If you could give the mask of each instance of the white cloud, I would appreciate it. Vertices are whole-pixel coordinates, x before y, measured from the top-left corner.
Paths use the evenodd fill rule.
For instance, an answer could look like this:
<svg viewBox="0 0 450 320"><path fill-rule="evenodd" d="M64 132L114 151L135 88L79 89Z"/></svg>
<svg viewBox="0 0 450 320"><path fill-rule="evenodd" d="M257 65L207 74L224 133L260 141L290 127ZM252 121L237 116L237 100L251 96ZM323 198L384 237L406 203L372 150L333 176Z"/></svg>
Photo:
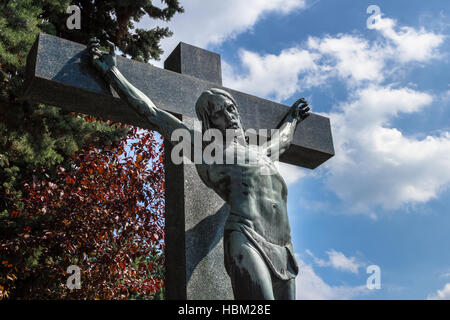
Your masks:
<svg viewBox="0 0 450 320"><path fill-rule="evenodd" d="M309 249L305 252L313 258L315 264L321 267L332 267L336 269L341 271L345 271L357 274L360 267L362 267L364 264L357 262L357 259L354 257L347 257L341 252L332 249L325 252L328 256L328 261L315 257L313 253Z"/></svg>
<svg viewBox="0 0 450 320"><path fill-rule="evenodd" d="M445 104L450 103L450 90L448 90L443 93L442 93L440 98L443 103ZM450 87L450 84L449 85Z"/></svg>
<svg viewBox="0 0 450 320"><path fill-rule="evenodd" d="M442 290L437 290L437 292L428 296L427 299L432 300L450 300L450 283L447 283Z"/></svg>
<svg viewBox="0 0 450 320"><path fill-rule="evenodd" d="M390 62L398 63L397 67L405 63L414 61L423 62L442 56L437 49L445 39L444 35L428 32L422 28L418 30L405 26L398 27L395 20L387 18L380 18L374 28L383 36L376 41L370 42L368 40L356 35L340 34L334 37L328 36L321 38L310 37L307 44L310 50L319 52L325 59L321 62L329 65L328 71L333 71L328 75L332 77L334 72L343 79L348 80L354 85L362 81L367 81L379 83L383 81L395 68L389 70L385 67Z"/></svg>
<svg viewBox="0 0 450 320"><path fill-rule="evenodd" d="M381 206L386 209L396 209L406 204L423 203L437 197L450 184L450 132L445 132L420 139L406 136L397 128L391 126L391 121L404 114L419 113L433 104L433 98L430 94L404 87L394 89L392 85L382 85L387 79L406 63L415 61L423 63L441 56L438 50L444 39L443 35L409 27L398 26L395 20L384 18L377 23L375 31L382 36L373 42L356 35L340 34L336 36L312 37L301 46L283 50L278 54L263 55L243 50L240 56L246 74L237 74L230 65L226 67L224 81L227 86L257 95L280 100L286 99L302 89L323 84L331 77L344 80L351 92L349 101L341 104L339 109L327 114L331 119L336 155L325 165L328 169L327 185L340 197L346 201L346 206L353 212L366 211L372 207ZM376 220L376 213L370 212L370 217Z"/></svg>
<svg viewBox="0 0 450 320"><path fill-rule="evenodd" d="M308 42L302 47L295 47L283 50L278 54L261 54L244 50L240 50L240 61L245 72L240 74L230 65L224 62L224 84L228 87L260 96L281 101L291 97L294 93L306 88L322 85L331 77L335 76L358 81L373 79L381 81L383 77L382 72L383 62L363 40L350 36L338 38L325 37L325 39L309 38Z"/></svg>
<svg viewBox="0 0 450 320"><path fill-rule="evenodd" d="M404 26L396 28L396 21L388 18L382 18L375 24L374 28L380 31L384 37L392 42L396 48L395 49L396 57L402 62L418 61L421 62L434 58L441 56L437 50L437 48L443 43L445 36L431 32L428 32L423 28L416 30L410 27Z"/></svg>
<svg viewBox="0 0 450 320"><path fill-rule="evenodd" d="M218 44L252 28L265 14L272 12L282 14L287 14L295 10L305 8L306 4L306 0L229 0L225 1L221 0L190 0L182 3L185 13L175 15L167 25L174 32L173 36L161 42L163 50L165 51L162 62L167 56L180 41L205 48L212 44ZM138 27L150 28L154 26L155 22L145 17ZM157 22L161 26L165 26L161 22Z"/></svg>
<svg viewBox="0 0 450 320"><path fill-rule="evenodd" d="M283 163L279 163L279 168L278 168L281 175L285 181L288 186L295 183L308 174L305 170L306 169L302 169L297 166L287 164Z"/></svg>
<svg viewBox="0 0 450 320"><path fill-rule="evenodd" d="M308 48L321 54L325 60L321 61L329 66L323 71L328 71L328 76L332 76L333 72L338 76L344 79L358 82L366 80L380 82L384 79L383 73L385 54L386 50L378 44L372 44L368 41L360 37L342 34L335 37L327 36L321 39L312 37L308 39Z"/></svg>
<svg viewBox="0 0 450 320"><path fill-rule="evenodd" d="M226 65L224 72L224 83L229 87L261 96L283 100L291 97L294 93L303 89L325 84L327 79L333 77L343 80L351 87L359 87L371 84L379 84L386 80L390 75L397 74L398 69L406 63L415 61L424 62L442 56L438 49L445 39L443 35L403 26L398 27L396 21L388 18L381 18L376 25L375 31L380 33L381 37L374 41L369 41L360 35L339 34L335 36L311 37L303 44L295 47L283 50L277 54L261 54L241 49L240 58L245 74L240 74L231 65Z"/></svg>
<svg viewBox="0 0 450 320"><path fill-rule="evenodd" d="M315 264L321 267L328 266L330 265L328 261L318 258L308 249L307 248L306 253L312 257Z"/></svg>
<svg viewBox="0 0 450 320"><path fill-rule="evenodd" d="M335 251L336 250L329 250L331 251L327 251L331 265L338 270L347 271L357 274L358 270L361 265L361 264L357 263L355 257L349 257L351 258L346 257L343 253Z"/></svg>
<svg viewBox="0 0 450 320"><path fill-rule="evenodd" d="M278 100L283 100L288 98L294 94L298 89L299 85L299 74L314 71L317 67L314 61L315 55L305 50L301 50L297 48L290 48L292 49L283 50L279 55L269 54L262 56L256 53L244 50L240 51L240 57L243 65L248 72L244 75L237 75L231 67L227 66L224 70L224 83L229 87L245 92L249 92L257 96L272 97Z"/></svg>
<svg viewBox="0 0 450 320"><path fill-rule="evenodd" d="M388 127L390 120L402 113L414 113L422 110L431 104L432 96L406 88L395 89L373 86L356 91L352 101L342 105L340 111L329 114L332 124L336 155L328 164L330 171L328 186L358 211L365 210L371 205L380 205L385 208L394 209L408 203L422 203L434 198L450 184L450 133L443 133L439 136L428 136L422 140L404 136L398 129Z"/></svg>
<svg viewBox="0 0 450 320"><path fill-rule="evenodd" d="M299 300L339 300L352 299L362 295L368 294L369 292L365 285L357 286L333 286L328 284L316 274L312 266L303 262L299 257L297 257L300 267L299 274L296 279L296 298Z"/></svg>

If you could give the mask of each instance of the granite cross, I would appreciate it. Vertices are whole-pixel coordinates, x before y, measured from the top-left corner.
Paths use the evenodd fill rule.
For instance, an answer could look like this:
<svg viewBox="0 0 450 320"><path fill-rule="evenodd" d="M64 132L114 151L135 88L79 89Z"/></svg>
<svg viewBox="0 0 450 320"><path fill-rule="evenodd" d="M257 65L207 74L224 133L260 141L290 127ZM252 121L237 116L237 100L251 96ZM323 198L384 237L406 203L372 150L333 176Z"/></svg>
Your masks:
<svg viewBox="0 0 450 320"><path fill-rule="evenodd" d="M228 212L228 206L210 189L203 185L193 165L175 165L165 156L166 191L166 231L166 298L171 299L233 299L231 284L224 267L222 242L223 228ZM87 114L148 129L152 129L116 96L90 65L88 53L85 46L45 34L40 34L28 56L26 88L24 99L61 107L65 110ZM155 105L178 116L182 121L192 127L196 117L194 107L196 100L204 90L214 87L222 88L220 55L181 42L164 63L164 69L120 57L117 62L119 69L130 82L152 99ZM334 155L329 118L312 114L299 124L291 148L280 158L283 162L314 169ZM274 129L287 111L286 106L223 87L236 99L244 127L256 129ZM170 154L170 145L166 143L166 154Z"/></svg>

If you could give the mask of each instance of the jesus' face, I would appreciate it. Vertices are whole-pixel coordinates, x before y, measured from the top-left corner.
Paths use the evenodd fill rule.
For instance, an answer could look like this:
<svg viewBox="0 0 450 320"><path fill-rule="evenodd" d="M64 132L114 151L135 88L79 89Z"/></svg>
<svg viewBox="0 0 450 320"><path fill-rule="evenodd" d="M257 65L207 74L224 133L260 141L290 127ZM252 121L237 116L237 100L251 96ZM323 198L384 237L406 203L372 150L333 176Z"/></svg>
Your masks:
<svg viewBox="0 0 450 320"><path fill-rule="evenodd" d="M237 109L235 105L231 100L226 97L220 95L216 95L213 100L211 108L209 114L209 119L211 123L212 127L224 132L228 129L233 129L235 130L242 129L241 127L240 118Z"/></svg>

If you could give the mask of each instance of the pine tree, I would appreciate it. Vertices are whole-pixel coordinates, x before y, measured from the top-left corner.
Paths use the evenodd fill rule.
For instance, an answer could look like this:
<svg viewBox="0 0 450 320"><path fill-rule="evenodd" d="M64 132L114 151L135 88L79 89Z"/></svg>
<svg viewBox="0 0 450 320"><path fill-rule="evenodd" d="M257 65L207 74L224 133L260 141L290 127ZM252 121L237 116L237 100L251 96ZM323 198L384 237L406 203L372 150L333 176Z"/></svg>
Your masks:
<svg viewBox="0 0 450 320"><path fill-rule="evenodd" d="M151 30L134 30L134 24L147 14L154 19L169 20L177 13L183 12L178 0L163 0L164 8L153 6L151 0L114 0L110 1L84 0L77 1L63 0L3 0L0 4L0 261L6 261L15 258L6 256L2 250L2 246L22 231L30 223L24 218L14 217L13 213L26 209L22 200L28 196L25 184L32 176L36 181L58 179L58 167L73 168L73 157L77 152L91 148L105 148L119 145L129 131L128 127L101 121L92 121L92 118L66 112L51 106L31 104L20 100L25 76L26 57L40 31L82 43L86 43L90 36L96 36L103 40L111 40L126 55L136 60L147 62L150 58L158 59L162 52L159 43L161 39L172 34L168 29L156 27ZM80 6L82 26L80 30L68 30L65 24L69 15L66 11L70 4ZM0 265L0 299L1 299L3 284L9 280L3 277L2 269L5 265Z"/></svg>

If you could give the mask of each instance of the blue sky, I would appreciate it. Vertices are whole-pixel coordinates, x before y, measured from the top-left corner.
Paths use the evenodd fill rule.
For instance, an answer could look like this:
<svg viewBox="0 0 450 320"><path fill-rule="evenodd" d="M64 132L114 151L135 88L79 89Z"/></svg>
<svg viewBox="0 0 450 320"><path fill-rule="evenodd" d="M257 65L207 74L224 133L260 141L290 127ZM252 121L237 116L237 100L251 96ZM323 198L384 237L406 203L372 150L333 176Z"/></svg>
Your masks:
<svg viewBox="0 0 450 320"><path fill-rule="evenodd" d="M173 37L163 42L164 59L180 40L221 54L225 86L290 105L299 97L306 97L315 112L326 115L331 119L336 156L314 171L283 165L281 170L289 185L288 205L294 249L302 266L297 281L297 298L302 299L450 299L450 188L450 66L449 62L450 4L447 0L414 1L286 0L211 1L181 0L186 12L167 24L175 32ZM368 290L366 286L368 265L379 265L381 272L381 290ZM365 12L369 5L378 5L382 14L372 29L367 28L366 22L370 15ZM152 27L154 22L143 19L141 26Z"/></svg>

